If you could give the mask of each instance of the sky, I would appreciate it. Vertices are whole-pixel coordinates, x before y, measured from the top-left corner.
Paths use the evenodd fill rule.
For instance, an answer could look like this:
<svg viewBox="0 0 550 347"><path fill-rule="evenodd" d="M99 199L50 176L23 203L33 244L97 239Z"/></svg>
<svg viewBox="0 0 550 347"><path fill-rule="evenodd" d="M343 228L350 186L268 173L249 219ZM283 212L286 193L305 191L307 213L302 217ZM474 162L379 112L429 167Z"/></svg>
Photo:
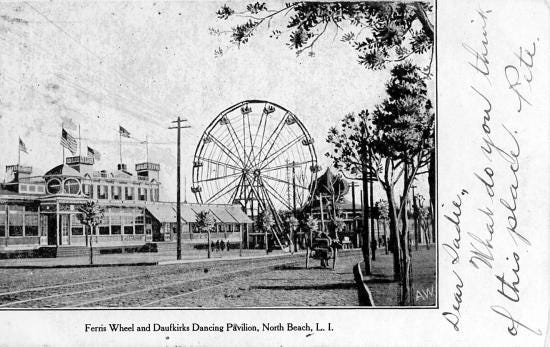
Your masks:
<svg viewBox="0 0 550 347"><path fill-rule="evenodd" d="M244 100L257 99L272 101L293 112L303 123L314 139L319 163L324 170L331 163L324 155L331 148L325 141L328 128L336 125L345 114L373 107L385 97L384 84L390 74L387 70L375 71L368 70L358 64L355 51L339 40L343 32L330 27L314 48L315 56L305 54L298 56L280 39L268 38L272 28L261 27L249 43L239 48L230 44L228 35L211 35L209 28L227 29L228 24L216 18L215 12L224 2L54 2L0 3L0 147L0 167L17 163L19 136L30 150L28 154L21 153L21 163L33 166L34 174L39 175L62 162L62 148L59 143L62 125L77 137L79 124L84 155L87 145L102 153L102 159L95 164L95 169L114 170L119 160L119 124L130 132L131 138L122 141L122 159L130 168L146 159L145 145L140 142L149 137L149 160L161 164L161 200L176 200L176 131L167 129L178 116L186 119L191 128L182 130L182 176L187 178L186 200L195 201L190 191L193 154L203 132L211 121L223 110ZM423 178L419 190L428 197ZM215 57L214 51L220 48L225 52L221 57ZM375 200L384 195L375 187ZM280 2L270 2L267 6L280 7ZM239 3L231 2L232 6L239 7Z"/></svg>

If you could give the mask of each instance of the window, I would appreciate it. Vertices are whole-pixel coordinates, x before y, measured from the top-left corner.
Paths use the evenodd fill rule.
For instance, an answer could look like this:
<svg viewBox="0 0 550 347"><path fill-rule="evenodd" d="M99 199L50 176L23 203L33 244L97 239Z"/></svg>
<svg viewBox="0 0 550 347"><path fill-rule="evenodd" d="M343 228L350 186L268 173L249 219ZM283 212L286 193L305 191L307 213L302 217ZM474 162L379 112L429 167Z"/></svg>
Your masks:
<svg viewBox="0 0 550 347"><path fill-rule="evenodd" d="M12 237L18 237L23 236L23 213L18 213L13 211L9 211L9 236Z"/></svg>
<svg viewBox="0 0 550 347"><path fill-rule="evenodd" d="M121 226L119 225L111 225L111 234L114 235L120 235L121 233Z"/></svg>
<svg viewBox="0 0 550 347"><path fill-rule="evenodd" d="M89 198L93 198L93 188L92 184L84 184L83 187L83 192L85 196L86 194Z"/></svg>
<svg viewBox="0 0 550 347"><path fill-rule="evenodd" d="M41 235L42 237L46 237L48 234L48 219L47 215L41 215L40 217L41 229L40 227Z"/></svg>
<svg viewBox="0 0 550 347"><path fill-rule="evenodd" d="M125 187L125 199L128 200L133 200L134 198L134 192L135 188L133 187Z"/></svg>
<svg viewBox="0 0 550 347"><path fill-rule="evenodd" d="M97 198L100 199L107 199L108 190L108 186L104 185L98 185L97 188Z"/></svg>
<svg viewBox="0 0 550 347"><path fill-rule="evenodd" d="M124 225L124 234L133 234L134 232L133 228L134 220L133 216L129 215L124 215L122 219L122 221Z"/></svg>
<svg viewBox="0 0 550 347"><path fill-rule="evenodd" d="M121 187L119 186L111 186L111 198L115 200L120 200L121 198Z"/></svg>
<svg viewBox="0 0 550 347"><path fill-rule="evenodd" d="M0 237L5 237L5 227L6 215L5 211L0 211Z"/></svg>
<svg viewBox="0 0 550 347"><path fill-rule="evenodd" d="M100 226L99 225L98 230L99 235L109 235L109 226Z"/></svg>
<svg viewBox="0 0 550 347"><path fill-rule="evenodd" d="M62 236L67 237L69 236L69 215L60 215L61 230Z"/></svg>
<svg viewBox="0 0 550 347"><path fill-rule="evenodd" d="M70 194L78 194L80 190L80 185L78 180L71 178L67 179L66 179L64 183L64 189L65 193Z"/></svg>
<svg viewBox="0 0 550 347"><path fill-rule="evenodd" d="M144 234L144 226L142 225L135 225L135 234Z"/></svg>
<svg viewBox="0 0 550 347"><path fill-rule="evenodd" d="M84 225L80 223L79 216L79 214L75 214L71 215L71 234L76 236L83 235L84 233Z"/></svg>
<svg viewBox="0 0 550 347"><path fill-rule="evenodd" d="M50 179L47 184L47 190L49 194L56 194L60 192L61 188L61 182L59 179L55 178L51 179Z"/></svg>
<svg viewBox="0 0 550 347"><path fill-rule="evenodd" d="M146 201L147 199L147 189L145 188L138 188L138 195L139 195L138 199L141 201Z"/></svg>
<svg viewBox="0 0 550 347"><path fill-rule="evenodd" d="M38 236L38 214L26 214L25 217L25 236Z"/></svg>

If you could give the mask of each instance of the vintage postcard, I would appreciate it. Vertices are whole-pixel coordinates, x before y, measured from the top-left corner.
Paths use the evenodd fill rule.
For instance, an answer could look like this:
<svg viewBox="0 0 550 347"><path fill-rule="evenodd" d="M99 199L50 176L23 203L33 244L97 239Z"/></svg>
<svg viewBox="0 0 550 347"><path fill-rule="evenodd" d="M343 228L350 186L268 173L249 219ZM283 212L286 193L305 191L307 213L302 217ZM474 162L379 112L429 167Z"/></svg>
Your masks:
<svg viewBox="0 0 550 347"><path fill-rule="evenodd" d="M249 2L241 1L42 1L0 2L0 331L4 346L66 345L181 346L269 345L360 346L542 346L548 343L549 305L549 198L549 4L544 1L436 1Z"/></svg>

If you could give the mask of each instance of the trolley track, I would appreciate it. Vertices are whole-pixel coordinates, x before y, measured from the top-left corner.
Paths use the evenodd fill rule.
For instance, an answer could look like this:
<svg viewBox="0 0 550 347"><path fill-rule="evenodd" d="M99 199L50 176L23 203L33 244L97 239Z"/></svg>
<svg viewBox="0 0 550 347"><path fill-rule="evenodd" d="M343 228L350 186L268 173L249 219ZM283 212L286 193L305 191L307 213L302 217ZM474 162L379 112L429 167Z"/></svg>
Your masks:
<svg viewBox="0 0 550 347"><path fill-rule="evenodd" d="M4 292L0 292L0 307L7 306L6 301L21 301L17 299L25 299L25 296L32 296L31 292L42 292L52 290L61 290L65 289L69 290L75 287L108 283L113 281L127 284L128 280L161 276L180 275L183 273L191 273L197 271L202 271L206 269L214 271L218 270L224 267L233 266L245 262L249 264L266 261L266 259L259 258L257 259L240 259L232 260L228 263L199 262L191 264L186 264L183 269L182 264L155 266L157 267L149 267L138 274L131 275L122 277L117 274L85 281L66 283L66 281L45 286L29 287ZM158 270L153 273L152 270Z"/></svg>
<svg viewBox="0 0 550 347"><path fill-rule="evenodd" d="M258 273L258 269L264 269L275 268L282 265L293 264L304 262L303 255L291 257L284 256L271 258L240 259L219 263L204 263L167 265L151 267L152 271L123 277L111 276L84 281L26 288L18 290L0 293L0 308L48 308L55 307L59 308L86 307L162 307L179 298L210 289L222 286L239 278L252 276ZM342 253L341 257L355 256L355 251L348 254ZM231 269L237 267L236 271Z"/></svg>
<svg viewBox="0 0 550 347"><path fill-rule="evenodd" d="M23 290L0 293L0 308L13 307L56 307L75 306L94 294L95 299L91 300L100 302L112 296L112 293L121 290L139 293L151 288L165 288L174 284L200 281L224 274L225 269L238 266L245 260L239 260L221 264L202 264L189 268L182 268L181 266L164 271L160 271L122 277L110 277L75 283L70 283L22 289ZM257 266L257 264L266 264L266 259L260 258L246 261L247 268L260 268L265 266ZM272 266L294 260L285 257L284 259L270 259L267 266ZM208 276L199 276L206 272L210 272ZM161 270L163 266L158 266L156 270ZM186 280L181 280L182 276L186 276Z"/></svg>

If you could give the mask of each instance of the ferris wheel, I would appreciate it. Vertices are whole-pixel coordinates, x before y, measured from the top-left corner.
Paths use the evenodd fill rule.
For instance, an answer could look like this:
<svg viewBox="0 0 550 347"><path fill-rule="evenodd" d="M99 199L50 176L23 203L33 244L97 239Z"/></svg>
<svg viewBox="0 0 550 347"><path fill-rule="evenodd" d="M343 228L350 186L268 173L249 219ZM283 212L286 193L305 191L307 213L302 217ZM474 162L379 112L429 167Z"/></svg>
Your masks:
<svg viewBox="0 0 550 347"><path fill-rule="evenodd" d="M239 103L220 113L205 130L196 149L193 164L193 185L191 189L199 203L239 203L252 218L262 212L268 211L273 214L277 223L278 211L294 211L307 203L319 170L313 139L298 117L281 106L266 101L252 100Z"/></svg>

